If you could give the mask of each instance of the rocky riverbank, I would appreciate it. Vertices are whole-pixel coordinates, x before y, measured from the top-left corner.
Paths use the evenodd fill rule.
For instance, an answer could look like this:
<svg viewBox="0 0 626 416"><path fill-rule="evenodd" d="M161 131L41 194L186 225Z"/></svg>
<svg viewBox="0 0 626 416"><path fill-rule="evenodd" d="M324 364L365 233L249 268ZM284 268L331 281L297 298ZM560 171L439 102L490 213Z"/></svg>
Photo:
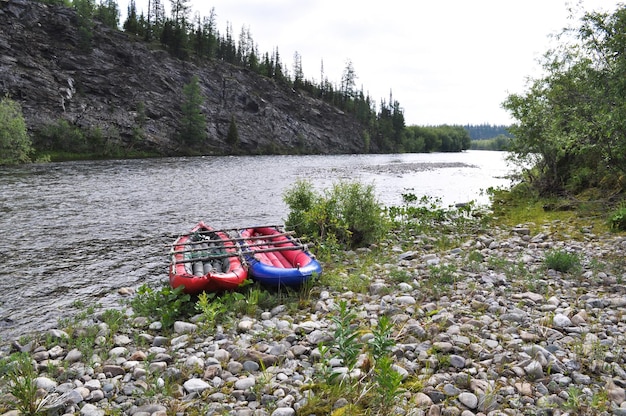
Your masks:
<svg viewBox="0 0 626 416"><path fill-rule="evenodd" d="M13 350L25 351L36 365L38 394L51 414L129 414L138 416L185 414L257 416L380 414L417 415L542 415L588 414L626 415L626 287L623 281L626 238L616 234L595 235L591 229L567 230L565 224L551 223L543 227L484 230L451 249L436 250L435 237L415 236L409 241L390 241L386 246L347 254L339 278L353 279L350 269L372 250L380 250L382 261L357 272L364 290L334 290L319 285L300 297L212 326L199 316L175 323L172 330L163 329L160 322L138 316L129 316L121 326L112 329L98 313L86 320L82 330L56 329L13 345ZM387 341L394 372L402 379L398 391L388 397L380 385L384 371L367 359L366 349L360 350L355 370L344 368L345 351L319 349L320 343L336 347L338 308L346 304L354 319L345 329L357 334L353 344L371 344L379 321L385 315L393 325ZM546 267L546 255L556 252L571 253L581 266L566 274ZM66 339L84 334L97 327L94 345L79 349ZM4 377L2 383L3 403L7 403L9 388ZM5 405L6 414L17 414Z"/></svg>

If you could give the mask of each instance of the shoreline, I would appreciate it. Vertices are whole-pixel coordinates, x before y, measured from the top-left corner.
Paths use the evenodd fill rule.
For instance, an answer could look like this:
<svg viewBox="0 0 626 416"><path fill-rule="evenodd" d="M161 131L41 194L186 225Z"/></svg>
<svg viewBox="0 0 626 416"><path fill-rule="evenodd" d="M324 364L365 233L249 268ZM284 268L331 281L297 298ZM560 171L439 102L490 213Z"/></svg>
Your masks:
<svg viewBox="0 0 626 416"><path fill-rule="evenodd" d="M378 249L388 261L369 265L366 272L354 277L362 282L364 290L335 291L316 286L298 304L280 303L212 326L200 316L176 323L172 332L162 329L160 323L143 317L126 317L119 328L110 328L97 313L69 332L57 328L40 334L26 345L13 344L36 362L38 394L47 398L52 413L91 415L118 414L151 415L179 414L282 415L311 414L377 414L355 412L367 403L324 394L322 374L342 374L348 385L353 377L375 389L374 375L363 362L365 349L360 351L358 364L348 375L336 349L328 359L322 356L319 344L333 346L339 305L344 302L356 319L351 324L359 328L357 340L367 345L383 315L392 322L390 356L402 382L388 414L409 415L435 415L582 414L626 414L626 370L623 353L626 348L626 288L623 270L626 238L617 234L594 235L591 229L567 230L564 223L545 224L543 231L532 235L529 227L490 228L450 250L438 251L430 244L432 237L417 234L411 241L389 241ZM556 250L577 254L581 260L580 272L564 273L544 268L546 253ZM99 331L89 357L77 348L68 348L66 337L84 336L93 326ZM343 261L347 271L370 250L349 253ZM10 406L3 409L11 416Z"/></svg>

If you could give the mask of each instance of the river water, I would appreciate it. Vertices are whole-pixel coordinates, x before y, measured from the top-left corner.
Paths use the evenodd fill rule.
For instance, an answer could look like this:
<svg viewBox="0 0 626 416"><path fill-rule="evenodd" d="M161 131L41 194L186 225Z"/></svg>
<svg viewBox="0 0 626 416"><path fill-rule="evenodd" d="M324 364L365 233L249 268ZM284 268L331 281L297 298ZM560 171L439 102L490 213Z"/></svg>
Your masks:
<svg viewBox="0 0 626 416"><path fill-rule="evenodd" d="M490 187L508 187L512 183L505 177L513 171L507 164L503 152L469 151L460 153L315 156L265 156L172 158L133 160L93 161L40 164L0 169L0 344L26 333L53 327L60 318L72 316L80 303L86 305L98 303L106 307L118 306L121 298L117 290L123 287L136 288L145 283L167 281L168 247L176 235L185 232L201 219L216 228L284 223L288 210L282 199L284 192L298 179L308 179L317 190L325 189L340 180L354 180L374 185L379 201L385 206L400 205L402 192L440 198L443 205L471 201L489 203L484 190Z"/></svg>

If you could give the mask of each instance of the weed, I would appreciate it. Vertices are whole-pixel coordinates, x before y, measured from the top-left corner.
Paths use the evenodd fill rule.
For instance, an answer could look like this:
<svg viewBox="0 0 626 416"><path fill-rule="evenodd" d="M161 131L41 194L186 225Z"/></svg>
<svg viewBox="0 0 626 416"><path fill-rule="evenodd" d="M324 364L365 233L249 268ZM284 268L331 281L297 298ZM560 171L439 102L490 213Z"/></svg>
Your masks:
<svg viewBox="0 0 626 416"><path fill-rule="evenodd" d="M103 322L106 323L112 333L117 333L120 327L123 323L125 318L125 314L121 311L116 309L106 309L100 317Z"/></svg>
<svg viewBox="0 0 626 416"><path fill-rule="evenodd" d="M609 214L608 223L609 226L612 231L626 231L626 206L620 206L618 209Z"/></svg>
<svg viewBox="0 0 626 416"><path fill-rule="evenodd" d="M139 316L152 317L160 320L164 328L168 328L172 327L175 321L181 317L190 314L193 310L193 305L190 301L190 295L184 293L182 286L173 289L168 285L163 286L160 290L156 290L144 284L138 288L136 295L131 301L131 306L135 314Z"/></svg>
<svg viewBox="0 0 626 416"><path fill-rule="evenodd" d="M557 271L565 273L573 272L580 270L581 266L580 257L575 253L568 252L563 250L552 250L545 254L544 264L548 268Z"/></svg>
<svg viewBox="0 0 626 416"><path fill-rule="evenodd" d="M367 346L375 361L376 361L389 354L390 354L391 348L395 345L395 341L391 338L393 327L393 325L387 316L383 315L379 319L376 327L372 331L373 338L369 342Z"/></svg>
<svg viewBox="0 0 626 416"><path fill-rule="evenodd" d="M198 296L198 300L195 307L202 315L203 321L211 324L221 322L223 317L228 311L228 305L221 301L216 293L207 293L203 292Z"/></svg>
<svg viewBox="0 0 626 416"><path fill-rule="evenodd" d="M441 265L433 265L429 267L429 274L426 280L427 287L423 288L430 291L431 295L438 297L444 294L450 293L456 281L456 266L452 264L443 264Z"/></svg>
<svg viewBox="0 0 626 416"><path fill-rule="evenodd" d="M385 355L376 362L375 375L376 389L379 395L380 407L387 410L393 404L397 397L405 391L401 388L402 380L402 375L397 372L393 367L393 361L390 356Z"/></svg>
<svg viewBox="0 0 626 416"><path fill-rule="evenodd" d="M358 357L364 345L357 340L359 333L358 328L353 327L352 323L356 318L356 314L348 309L346 300L339 303L338 315L333 316L332 320L335 325L334 336L334 345L336 348L336 354L341 360L344 366L348 368L348 373L352 372L356 365Z"/></svg>
<svg viewBox="0 0 626 416"><path fill-rule="evenodd" d="M395 400L404 390L400 388L402 381L402 377L393 367L393 361L391 357L391 348L396 344L392 337L393 325L387 316L383 315L379 320L376 327L372 331L373 337L368 345L368 349L374 359L375 365L374 371L375 375L376 390L379 394L379 403L382 408L389 408Z"/></svg>
<svg viewBox="0 0 626 416"><path fill-rule="evenodd" d="M21 414L28 415L43 415L42 407L45 402L37 396L37 387L35 381L37 374L33 364L28 354L22 353L18 353L10 356L5 368L6 372L5 376L9 384L9 391L14 398L12 404Z"/></svg>

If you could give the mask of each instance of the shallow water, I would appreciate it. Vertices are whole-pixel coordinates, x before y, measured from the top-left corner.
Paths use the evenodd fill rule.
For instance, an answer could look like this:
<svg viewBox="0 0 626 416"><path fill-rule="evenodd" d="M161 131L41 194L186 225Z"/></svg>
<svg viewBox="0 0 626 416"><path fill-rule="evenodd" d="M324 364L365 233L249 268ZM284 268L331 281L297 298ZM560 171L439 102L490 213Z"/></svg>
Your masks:
<svg viewBox="0 0 626 416"><path fill-rule="evenodd" d="M488 188L511 185L506 176L510 171L501 152L469 151L463 153L311 156L207 157L53 163L0 169L0 231L3 237L0 246L0 342L17 337L24 333L51 327L61 318L71 316L77 303L116 306L122 297L117 292L120 287L137 287L144 283L167 280L168 246L177 234L187 231L200 219L217 228L283 223L288 210L282 199L283 193L298 179L307 179L318 189L325 189L338 180L359 180L366 184L373 184L380 202L387 206L400 204L402 192L439 198L446 205L474 200L486 204L489 198L481 192Z"/></svg>

